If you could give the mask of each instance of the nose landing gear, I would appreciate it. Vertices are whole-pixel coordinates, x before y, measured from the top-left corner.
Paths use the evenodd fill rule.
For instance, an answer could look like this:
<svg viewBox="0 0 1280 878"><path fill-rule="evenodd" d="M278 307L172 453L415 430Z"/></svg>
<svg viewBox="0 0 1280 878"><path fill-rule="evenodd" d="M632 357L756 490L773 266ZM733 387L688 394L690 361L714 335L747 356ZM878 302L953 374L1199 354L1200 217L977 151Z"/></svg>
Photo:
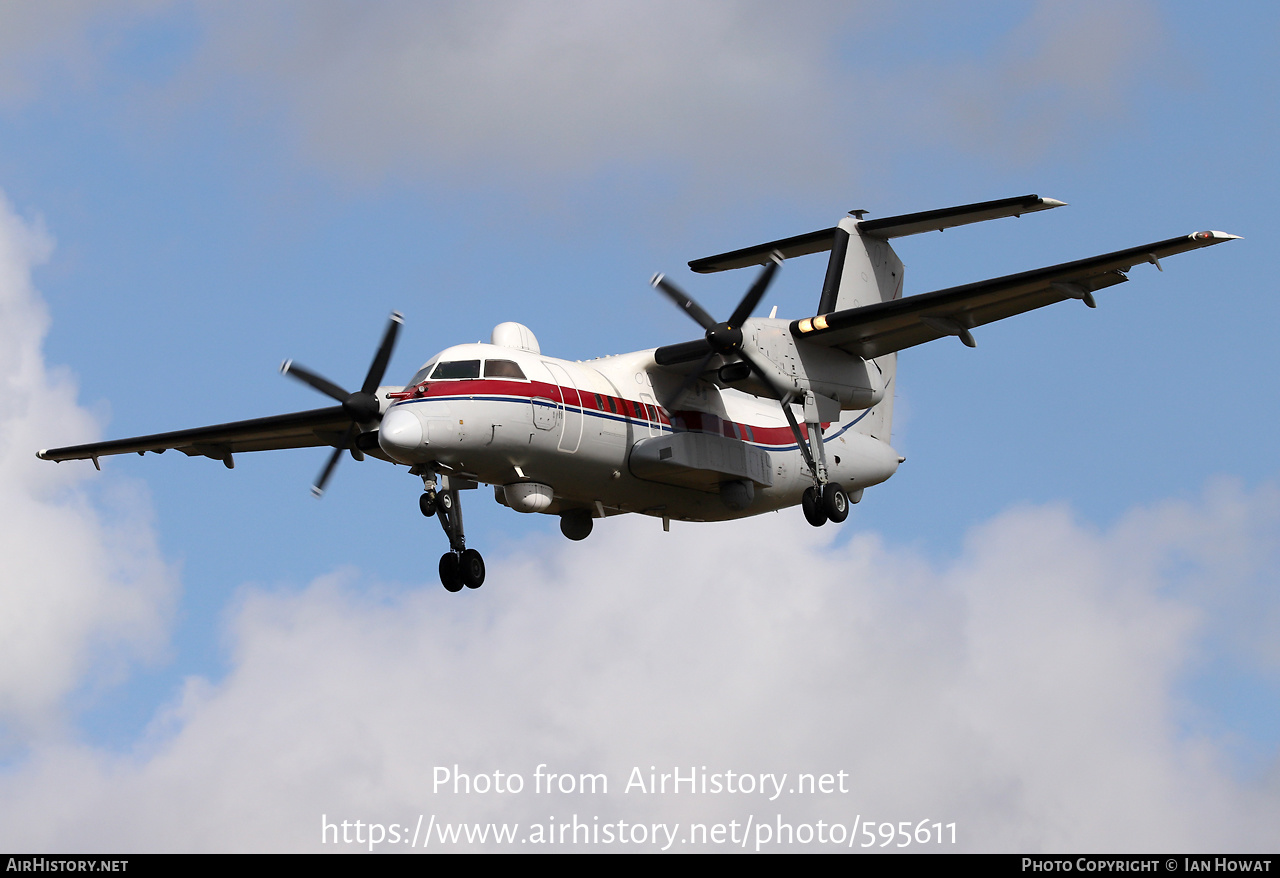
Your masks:
<svg viewBox="0 0 1280 878"><path fill-rule="evenodd" d="M427 517L436 516L449 539L450 550L440 558L439 573L443 587L450 592L459 592L464 586L472 589L479 588L485 581L485 564L478 550L466 548L459 490L477 487L475 482L443 476L440 491L435 490L434 476L428 481L424 475L425 491L419 502L422 513Z"/></svg>

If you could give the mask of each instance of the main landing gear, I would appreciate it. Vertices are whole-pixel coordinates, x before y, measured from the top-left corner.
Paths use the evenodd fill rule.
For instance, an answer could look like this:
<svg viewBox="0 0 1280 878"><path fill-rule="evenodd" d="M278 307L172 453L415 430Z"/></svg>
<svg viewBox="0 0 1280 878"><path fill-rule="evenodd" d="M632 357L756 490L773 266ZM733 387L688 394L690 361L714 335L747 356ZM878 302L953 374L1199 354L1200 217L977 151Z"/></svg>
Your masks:
<svg viewBox="0 0 1280 878"><path fill-rule="evenodd" d="M438 518L449 540L450 550L441 557L439 565L439 575L444 588L451 592L458 592L464 587L475 589L483 584L485 577L485 566L482 556L476 549L466 549L459 490L476 487L476 483L442 476L441 490L436 490L433 476L429 479L424 475L425 491L419 499L420 509L424 516Z"/></svg>
<svg viewBox="0 0 1280 878"><path fill-rule="evenodd" d="M839 484L828 480L826 457L816 396L811 391L806 394L805 405L805 418L808 435L807 443L788 405L784 402L783 409L803 457L815 482L814 486L806 489L802 496L802 511L807 521L815 527L823 525L828 520L838 523L844 522L849 514L850 498Z"/></svg>
<svg viewBox="0 0 1280 878"><path fill-rule="evenodd" d="M829 520L839 524L848 517L850 502L849 497L839 485L831 481L823 485L807 488L802 497L802 510L807 521L814 526L820 526Z"/></svg>

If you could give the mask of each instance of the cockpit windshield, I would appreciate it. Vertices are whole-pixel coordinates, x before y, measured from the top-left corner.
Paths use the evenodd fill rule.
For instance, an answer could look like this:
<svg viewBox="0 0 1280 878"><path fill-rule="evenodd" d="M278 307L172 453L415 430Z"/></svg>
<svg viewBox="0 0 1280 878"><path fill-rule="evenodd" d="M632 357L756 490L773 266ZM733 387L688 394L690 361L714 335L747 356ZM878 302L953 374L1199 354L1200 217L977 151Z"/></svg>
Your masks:
<svg viewBox="0 0 1280 878"><path fill-rule="evenodd" d="M518 364L511 360L497 359L489 359L485 361L484 374L488 378L512 378L526 380L526 376Z"/></svg>
<svg viewBox="0 0 1280 878"><path fill-rule="evenodd" d="M480 360L447 361L440 362L430 376L430 380L465 379L474 379L480 377Z"/></svg>
<svg viewBox="0 0 1280 878"><path fill-rule="evenodd" d="M426 381L476 379L481 376L481 360L441 361L432 360L416 373L406 386L407 390L417 387ZM487 378L513 378L521 380L528 380L518 364L513 361L504 359L491 359L484 361L483 375Z"/></svg>

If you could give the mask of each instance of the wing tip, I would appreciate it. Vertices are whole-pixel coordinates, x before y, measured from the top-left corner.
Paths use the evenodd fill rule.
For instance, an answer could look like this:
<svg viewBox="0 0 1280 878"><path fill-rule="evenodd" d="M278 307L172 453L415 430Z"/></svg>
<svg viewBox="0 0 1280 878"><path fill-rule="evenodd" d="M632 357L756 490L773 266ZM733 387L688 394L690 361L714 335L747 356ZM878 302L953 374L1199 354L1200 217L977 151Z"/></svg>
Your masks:
<svg viewBox="0 0 1280 878"><path fill-rule="evenodd" d="M1232 234L1215 230L1207 230L1193 233L1189 236L1194 240L1202 243L1206 245L1214 244L1229 240L1240 239L1242 236Z"/></svg>

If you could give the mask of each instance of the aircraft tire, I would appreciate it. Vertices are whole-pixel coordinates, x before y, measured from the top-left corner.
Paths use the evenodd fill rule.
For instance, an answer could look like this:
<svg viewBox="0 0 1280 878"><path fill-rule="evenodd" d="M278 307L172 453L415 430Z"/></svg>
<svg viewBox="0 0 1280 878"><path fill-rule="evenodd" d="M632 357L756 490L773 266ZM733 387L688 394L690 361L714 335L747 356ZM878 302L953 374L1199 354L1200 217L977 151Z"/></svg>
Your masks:
<svg viewBox="0 0 1280 878"><path fill-rule="evenodd" d="M424 492L420 497L419 503L422 514L429 518L434 516L436 512L436 497L434 493Z"/></svg>
<svg viewBox="0 0 1280 878"><path fill-rule="evenodd" d="M828 519L816 487L810 487L802 494L802 510L807 521L813 526L817 527L823 525Z"/></svg>
<svg viewBox="0 0 1280 878"><path fill-rule="evenodd" d="M439 572L442 584L447 591L458 592L463 588L459 555L451 551L444 554L440 559Z"/></svg>
<svg viewBox="0 0 1280 878"><path fill-rule="evenodd" d="M460 563L460 581L467 587L473 589L479 588L484 582L485 576L485 565L480 553L474 549L467 549L461 554Z"/></svg>
<svg viewBox="0 0 1280 878"><path fill-rule="evenodd" d="M822 507L828 519L833 522L840 523L848 518L850 503L847 495L840 486L834 483L825 484L822 494Z"/></svg>

